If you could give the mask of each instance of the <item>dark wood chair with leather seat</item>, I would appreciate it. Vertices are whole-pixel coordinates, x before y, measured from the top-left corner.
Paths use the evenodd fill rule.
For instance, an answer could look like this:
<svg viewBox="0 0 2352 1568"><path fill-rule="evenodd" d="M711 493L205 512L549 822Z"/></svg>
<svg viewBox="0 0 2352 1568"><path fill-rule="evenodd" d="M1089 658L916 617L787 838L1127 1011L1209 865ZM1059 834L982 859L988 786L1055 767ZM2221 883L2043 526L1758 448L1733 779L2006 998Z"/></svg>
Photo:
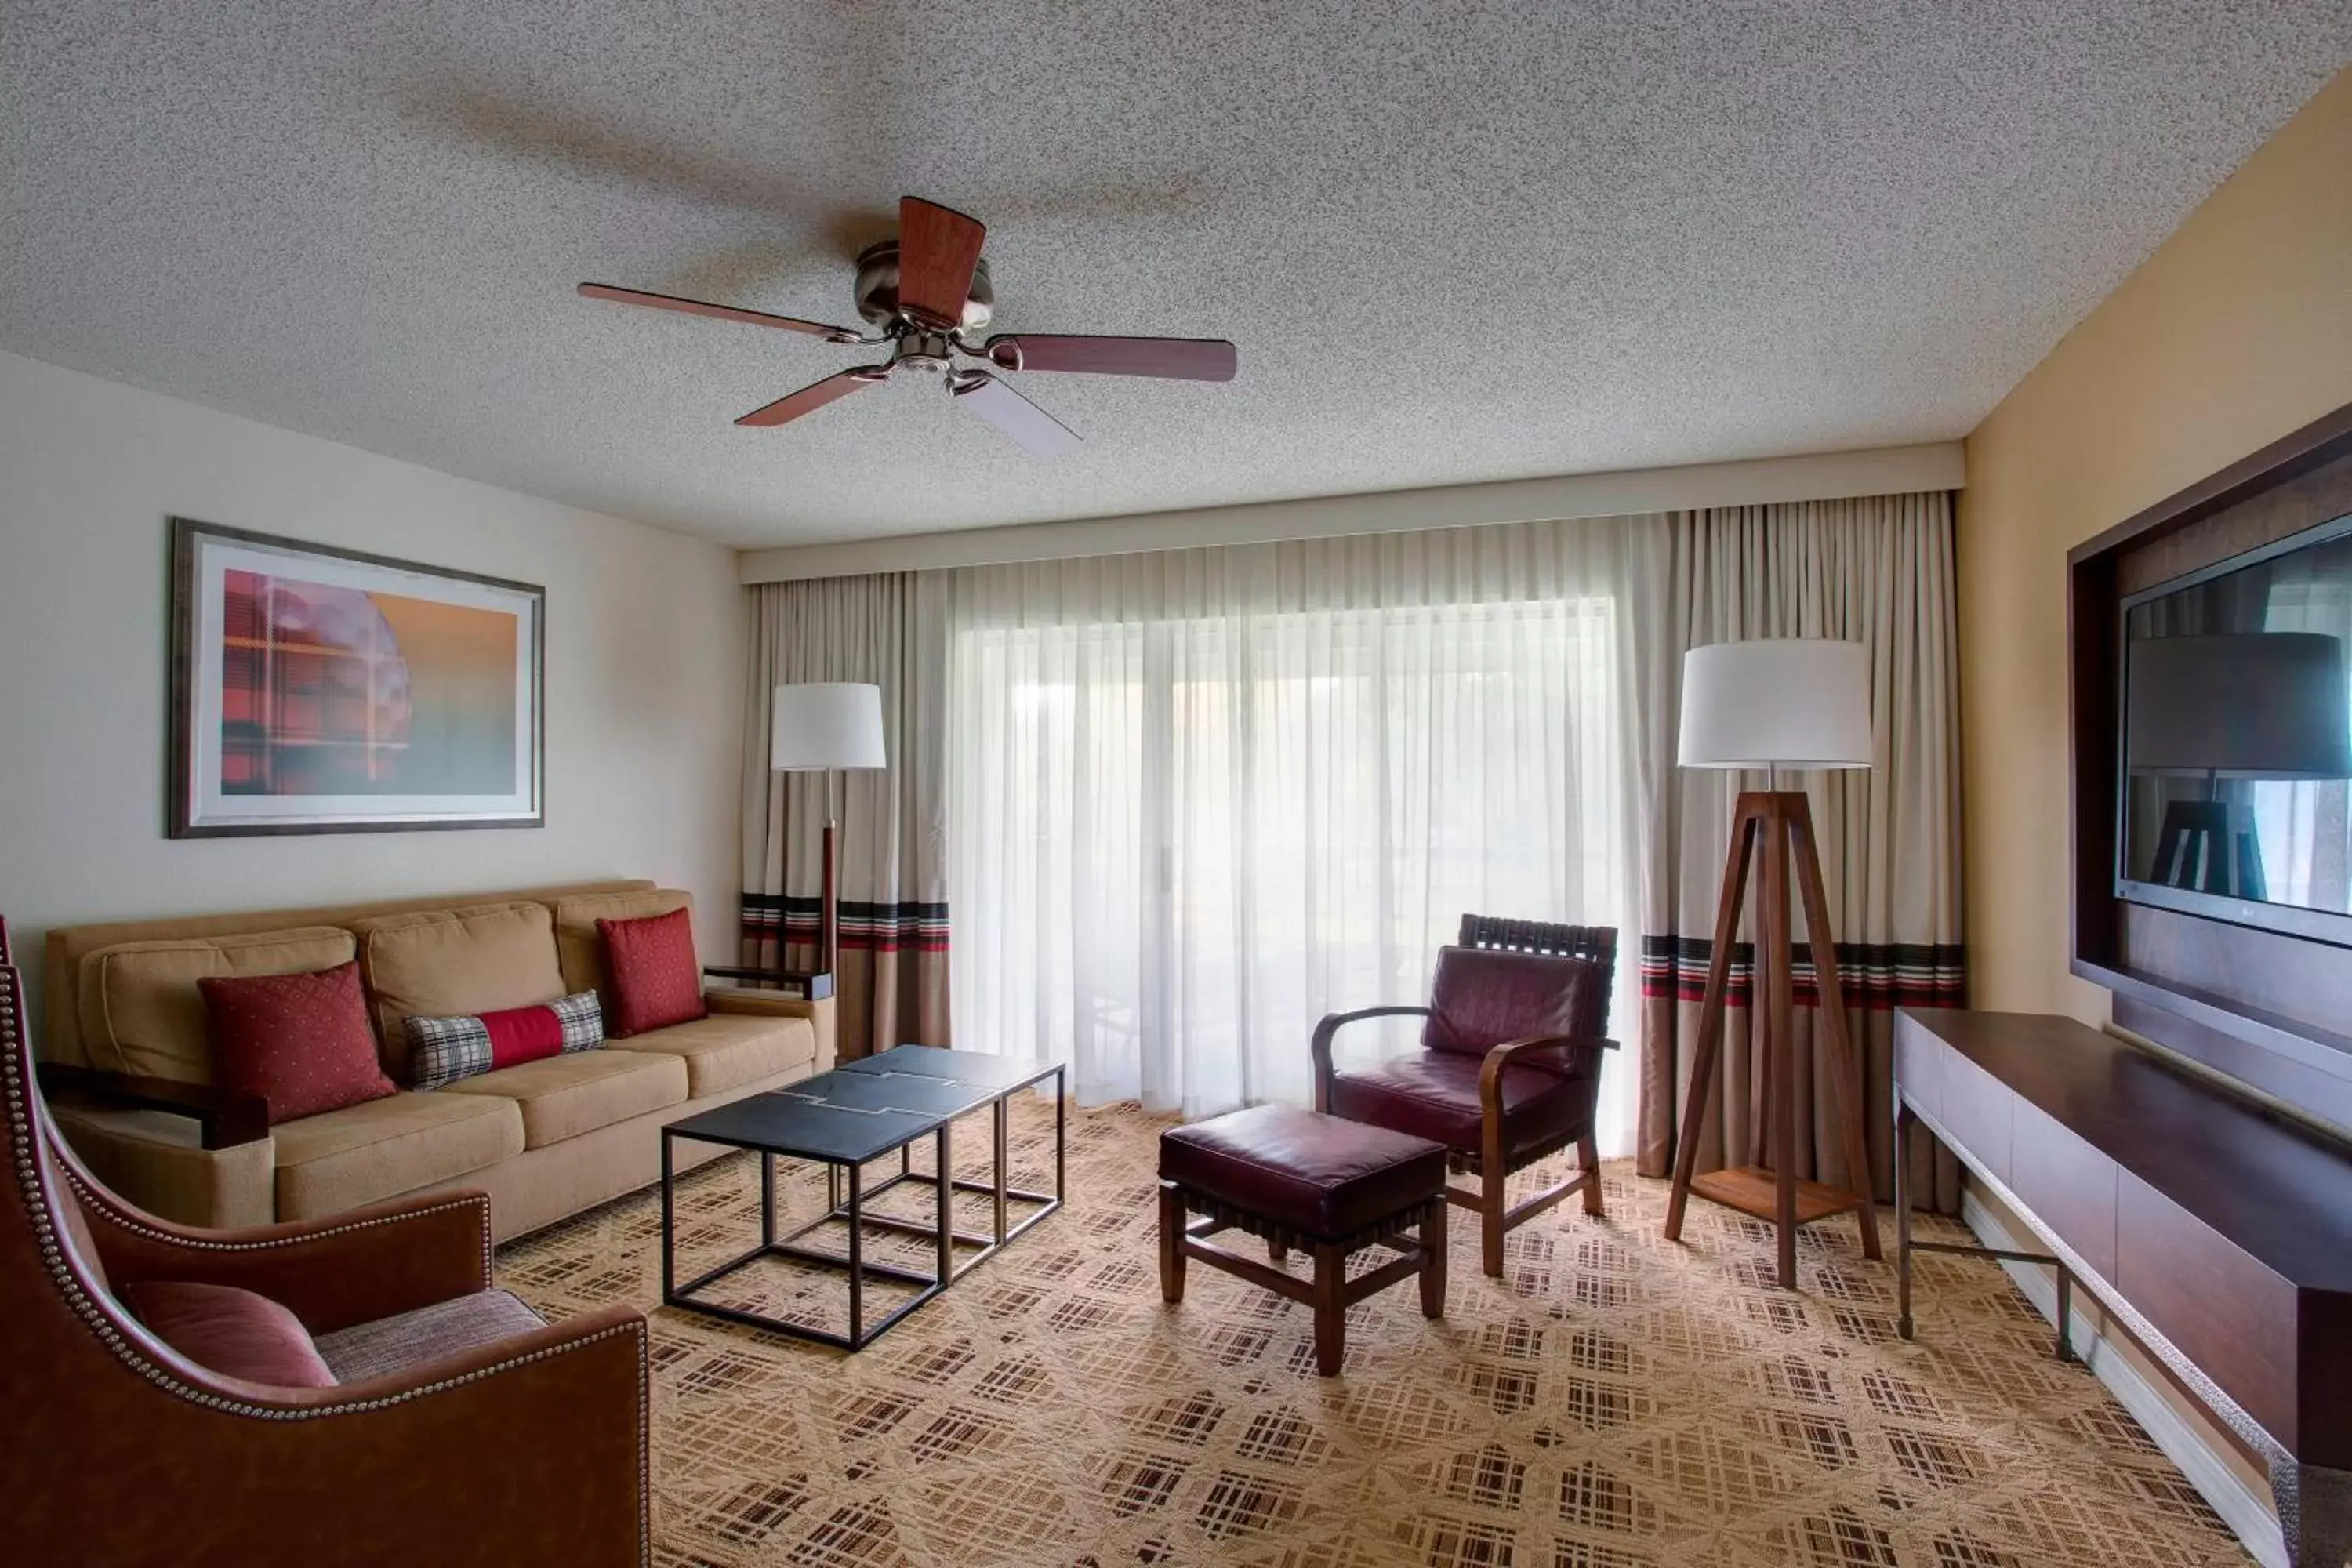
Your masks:
<svg viewBox="0 0 2352 1568"><path fill-rule="evenodd" d="M1616 945L1615 930L1464 916L1461 944L1442 949L1428 1005L1382 1005L1325 1017L1314 1032L1315 1109L1343 1118L1425 1137L1446 1145L1450 1170L1477 1176L1476 1189L1448 1184L1447 1199L1481 1215L1482 1267L1490 1277L1503 1274L1504 1237L1508 1230L1580 1192L1588 1215L1604 1212L1594 1121L1603 1053L1616 1045L1605 1037ZM1340 1071L1333 1061L1333 1038L1340 1028L1363 1019L1415 1015L1425 1018L1419 1053ZM1512 1206L1506 1194L1509 1175L1572 1145L1580 1152L1577 1174Z"/></svg>
<svg viewBox="0 0 2352 1568"><path fill-rule="evenodd" d="M648 1554L647 1334L642 1313L616 1305L550 1325L490 1282L489 1199L478 1191L397 1200L333 1217L234 1231L173 1226L131 1206L95 1181L58 1135L35 1084L18 974L0 957L0 1452L7 1455L10 1562L124 1564L361 1565L564 1563L572 1568L641 1568ZM244 1314L206 1342L209 1361L284 1371L296 1345L320 1367L299 1385L226 1373L174 1348L123 1304L158 1301L157 1291L240 1300ZM164 1325L190 1342L185 1320Z"/></svg>

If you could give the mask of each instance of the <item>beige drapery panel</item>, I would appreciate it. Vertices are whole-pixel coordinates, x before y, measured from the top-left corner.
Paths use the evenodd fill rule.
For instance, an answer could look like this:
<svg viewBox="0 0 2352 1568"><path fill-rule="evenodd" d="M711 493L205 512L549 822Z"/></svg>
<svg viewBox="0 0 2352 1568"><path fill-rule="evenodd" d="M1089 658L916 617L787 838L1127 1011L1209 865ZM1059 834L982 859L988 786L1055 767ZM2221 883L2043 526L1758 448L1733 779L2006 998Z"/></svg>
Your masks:
<svg viewBox="0 0 2352 1568"><path fill-rule="evenodd" d="M1637 1166L1645 1176L1669 1174L1680 1136L1698 1139L1700 1171L1756 1160L1760 1125L1760 1046L1748 1006L1754 899L1737 950L1717 1108L1698 1128L1680 1127L1737 791L1768 787L1761 774L1678 770L1674 764L1682 650L1696 645L1772 636L1860 640L1870 649L1876 765L1868 771L1783 775L1810 792L1853 1038L1864 1055L1871 1185L1881 1199L1892 1197L1891 1046L1895 1007L1963 1005L1956 612L1951 498L1940 492L1672 513L1671 583L1648 654L1643 701L1651 763L1643 952L1642 1111ZM1798 1079L1813 1091L1798 1097L1801 1175L1843 1185L1852 1179L1830 1127L1827 1067L1816 1051L1809 950L1799 947ZM1959 1172L1950 1155L1923 1136L1915 1151L1912 1190L1938 1209L1957 1208Z"/></svg>
<svg viewBox="0 0 2352 1568"><path fill-rule="evenodd" d="M841 809L839 1041L845 1058L901 1043L950 1044L942 759L945 620L936 579L903 573L754 585L743 721L741 941L745 963L810 968L816 963L822 843L829 776L770 771L772 691L776 685L812 681L860 681L881 686L888 768L834 774Z"/></svg>

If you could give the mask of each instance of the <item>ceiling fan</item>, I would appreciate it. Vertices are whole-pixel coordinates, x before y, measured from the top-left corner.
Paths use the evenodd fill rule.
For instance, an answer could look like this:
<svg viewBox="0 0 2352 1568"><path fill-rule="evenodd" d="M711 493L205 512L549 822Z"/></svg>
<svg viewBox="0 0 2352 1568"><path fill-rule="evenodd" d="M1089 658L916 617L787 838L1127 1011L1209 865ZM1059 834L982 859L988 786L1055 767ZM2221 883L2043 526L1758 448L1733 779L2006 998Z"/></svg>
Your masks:
<svg viewBox="0 0 2352 1568"><path fill-rule="evenodd" d="M939 374L952 396L1034 456L1059 456L1076 449L1081 438L992 371L1057 371L1223 382L1234 377L1238 357L1234 343L1219 340L1018 333L976 339L992 315L992 285L982 250L986 230L980 221L919 197L901 199L899 237L870 247L857 257L855 296L858 315L879 330L874 335L811 321L599 283L579 284L581 296L808 333L837 344L891 347L887 362L847 368L739 417L739 426L774 426L800 418L856 392L885 382L900 369ZM959 357L983 362L984 368L958 363Z"/></svg>

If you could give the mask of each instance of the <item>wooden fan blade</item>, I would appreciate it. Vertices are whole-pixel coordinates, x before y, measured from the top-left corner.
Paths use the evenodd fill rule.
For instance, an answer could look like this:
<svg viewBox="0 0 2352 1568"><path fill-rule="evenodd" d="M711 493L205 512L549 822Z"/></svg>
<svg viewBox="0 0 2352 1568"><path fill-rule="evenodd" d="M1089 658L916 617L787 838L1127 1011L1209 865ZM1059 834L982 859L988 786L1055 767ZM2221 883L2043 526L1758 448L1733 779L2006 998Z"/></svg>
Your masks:
<svg viewBox="0 0 2352 1568"><path fill-rule="evenodd" d="M1083 443L1079 437L1003 382L983 371L964 372L950 384L951 392L961 405L975 412L1034 456L1060 457L1077 450Z"/></svg>
<svg viewBox="0 0 2352 1568"><path fill-rule="evenodd" d="M903 196L900 208L898 304L902 310L936 331L959 327L987 231L979 220L914 196Z"/></svg>
<svg viewBox="0 0 2352 1568"><path fill-rule="evenodd" d="M658 293L596 283L581 283L577 290L583 297L650 307L677 312L785 329L844 342L857 342L860 335L852 330L828 324Z"/></svg>
<svg viewBox="0 0 2352 1568"><path fill-rule="evenodd" d="M1226 341L1088 335L1001 334L988 340L984 351L990 359L1005 369L1089 373L1222 382L1233 380L1237 369L1237 350Z"/></svg>
<svg viewBox="0 0 2352 1568"><path fill-rule="evenodd" d="M742 426L768 427L779 426L805 416L858 390L887 379L887 371L870 367L847 370L811 384L738 418L734 423Z"/></svg>

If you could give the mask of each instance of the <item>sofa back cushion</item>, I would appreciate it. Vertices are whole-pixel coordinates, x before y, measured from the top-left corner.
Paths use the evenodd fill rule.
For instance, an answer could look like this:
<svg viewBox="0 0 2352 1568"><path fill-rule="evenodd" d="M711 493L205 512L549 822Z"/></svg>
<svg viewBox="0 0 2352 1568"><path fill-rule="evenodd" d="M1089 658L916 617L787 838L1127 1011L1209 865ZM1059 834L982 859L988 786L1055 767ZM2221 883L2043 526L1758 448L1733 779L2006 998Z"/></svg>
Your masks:
<svg viewBox="0 0 2352 1568"><path fill-rule="evenodd" d="M394 1094L397 1089L382 1069L355 962L320 972L266 976L206 976L198 983L209 1016L217 1082L264 1098L272 1125Z"/></svg>
<svg viewBox="0 0 2352 1568"><path fill-rule="evenodd" d="M607 1019L613 1018L617 999L613 985L605 941L596 923L601 920L625 921L665 915L684 909L691 919L694 900L687 891L663 889L597 892L559 899L552 905L558 956L568 992L596 991Z"/></svg>
<svg viewBox="0 0 2352 1568"><path fill-rule="evenodd" d="M410 1082L405 1020L412 1016L434 1017L496 1012L554 1001L566 994L554 944L551 912L544 903L517 901L437 911L421 911L356 921L361 970L375 1016L385 1066L396 1082Z"/></svg>
<svg viewBox="0 0 2352 1568"><path fill-rule="evenodd" d="M352 931L330 927L308 927L218 937L124 942L92 952L81 965L76 1005L93 1066L110 1070L194 1082L213 1082L215 1075L205 1003L197 984L204 978L287 974L328 970L352 961L356 948Z"/></svg>

